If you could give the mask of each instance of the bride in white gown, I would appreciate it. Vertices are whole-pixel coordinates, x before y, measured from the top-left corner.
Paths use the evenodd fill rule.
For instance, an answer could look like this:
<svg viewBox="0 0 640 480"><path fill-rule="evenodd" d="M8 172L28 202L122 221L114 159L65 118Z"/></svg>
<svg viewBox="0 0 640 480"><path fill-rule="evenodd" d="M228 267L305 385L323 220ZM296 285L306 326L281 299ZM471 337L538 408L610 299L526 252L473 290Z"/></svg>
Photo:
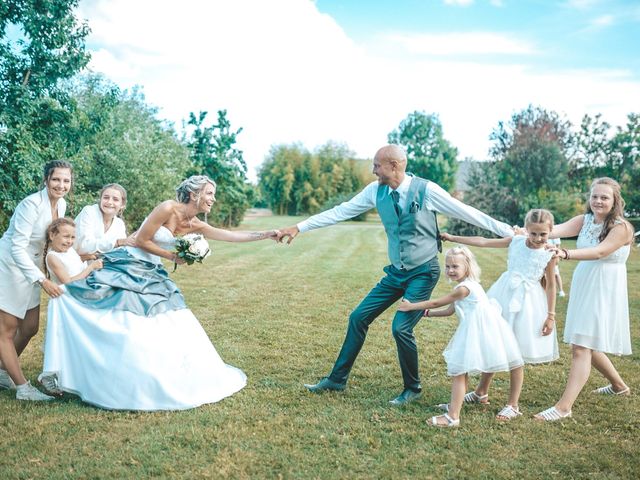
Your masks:
<svg viewBox="0 0 640 480"><path fill-rule="evenodd" d="M212 227L195 216L199 213L208 213L215 200L215 183L206 176L192 176L177 188L177 201L166 201L157 206L142 225L136 237L136 247L118 248L103 255L104 268L93 272L88 278L67 284L65 294L49 302L48 321L45 344L44 374L57 376L57 386L60 390L78 394L85 402L109 409L136 410L180 410L218 401L242 389L246 383L246 375L240 370L224 363L196 318L186 306L182 295L161 264L161 257L180 264L184 262L173 251L175 237L194 232L203 234L208 239L235 242L243 242L276 237L277 231L253 232L229 231Z"/></svg>

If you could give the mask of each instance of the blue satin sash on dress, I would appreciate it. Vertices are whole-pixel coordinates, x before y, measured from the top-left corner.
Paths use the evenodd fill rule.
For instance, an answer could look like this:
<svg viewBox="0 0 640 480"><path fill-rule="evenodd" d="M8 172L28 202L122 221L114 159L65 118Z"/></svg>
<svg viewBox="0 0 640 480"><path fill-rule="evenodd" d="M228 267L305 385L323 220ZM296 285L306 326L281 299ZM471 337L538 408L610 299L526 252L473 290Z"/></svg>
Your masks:
<svg viewBox="0 0 640 480"><path fill-rule="evenodd" d="M92 308L101 309L112 309L129 311L141 316L151 316L169 311L187 308L184 298L177 286L170 278L166 270L160 265L135 258L125 248L119 248L103 254L102 258L104 265L102 269L95 270L85 279L75 281L65 285L66 291L78 301Z"/></svg>

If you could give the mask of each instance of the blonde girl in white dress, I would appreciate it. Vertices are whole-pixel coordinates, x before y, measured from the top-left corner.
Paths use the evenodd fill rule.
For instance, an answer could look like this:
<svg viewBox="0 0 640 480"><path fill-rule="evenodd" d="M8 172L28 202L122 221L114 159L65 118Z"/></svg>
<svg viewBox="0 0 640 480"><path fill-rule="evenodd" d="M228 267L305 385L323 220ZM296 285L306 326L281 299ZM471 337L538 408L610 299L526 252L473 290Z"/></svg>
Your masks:
<svg viewBox="0 0 640 480"><path fill-rule="evenodd" d="M524 362L528 364L539 364L553 361L560 357L555 328L556 285L555 280L555 268L557 261L552 253L545 248L554 224L553 215L548 210L535 209L528 212L524 222L528 236L518 235L513 237L497 239L458 236L442 233L442 239L479 247L508 248L507 269L489 289L487 295L499 303L504 317L512 328L518 342ZM510 395L507 406L512 406L497 414L499 420L509 420L519 414L518 404L524 378L516 378L512 375ZM476 389L465 395L465 403L489 403L489 389L494 373L484 373ZM540 283L544 278L545 288Z"/></svg>
<svg viewBox="0 0 640 480"><path fill-rule="evenodd" d="M10 220L9 226L0 240L0 388L12 389L16 387L16 399L21 400L52 400L50 396L43 394L29 383L21 370L18 358L39 328L40 298L42 289L52 298L58 297L62 292L59 286L45 277L42 271L42 254L46 236L46 228L52 220L64 216L66 209L65 197L72 188L73 177L71 164L65 161L59 160L47 163L44 167L44 188L40 191L28 196L19 203Z"/></svg>
<svg viewBox="0 0 640 480"><path fill-rule="evenodd" d="M479 282L480 270L471 251L465 247L456 247L445 252L445 274L449 280L458 283L451 294L437 299L413 303L403 300L398 307L399 311L425 310L424 316L429 317L449 316L455 312L460 320L457 329L443 353L447 364L447 374L453 378L452 391L450 403L446 407L447 413L432 417L429 424L438 427L459 427L460 413L464 400L469 374L508 371L515 372L516 377L520 377L523 363L516 339L511 329L500 313L499 307L490 301ZM431 310L448 305L447 309Z"/></svg>
<svg viewBox="0 0 640 480"><path fill-rule="evenodd" d="M98 259L89 264L80 257L73 247L76 237L76 228L73 220L64 217L54 220L47 229L47 239L44 250L45 266L45 274L60 286L73 281L85 278L93 271L102 267L102 260ZM60 395L64 393L58 388L56 372L44 372L39 375L38 380L49 394ZM49 325L48 332L53 330L53 326Z"/></svg>
<svg viewBox="0 0 640 480"><path fill-rule="evenodd" d="M99 254L108 252L115 248L123 246L134 246L135 243L132 236L128 237L126 233L126 227L122 217L127 203L127 193L123 186L116 183L111 183L103 187L99 194L99 202L84 207L75 219L76 229L76 239L74 247L83 260L95 260Z"/></svg>
<svg viewBox="0 0 640 480"><path fill-rule="evenodd" d="M546 421L557 421L571 416L574 402L589 378L592 365L611 383L593 391L597 394L621 396L630 395L630 390L606 354L631 355L626 264L633 238L633 229L623 216L625 203L621 196L619 183L608 177L593 180L586 214L577 216L553 229L553 235L561 237L578 236L575 250L557 249L556 253L563 260L580 260L573 274L564 333L564 341L572 346L572 361L568 379L563 395L555 405L536 415L536 419Z"/></svg>

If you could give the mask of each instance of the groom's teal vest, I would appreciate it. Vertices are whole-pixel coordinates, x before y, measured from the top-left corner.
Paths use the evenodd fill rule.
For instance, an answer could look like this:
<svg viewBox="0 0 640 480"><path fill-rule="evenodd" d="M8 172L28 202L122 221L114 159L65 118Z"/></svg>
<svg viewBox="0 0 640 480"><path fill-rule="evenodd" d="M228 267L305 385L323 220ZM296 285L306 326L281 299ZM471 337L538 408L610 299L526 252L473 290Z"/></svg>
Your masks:
<svg viewBox="0 0 640 480"><path fill-rule="evenodd" d="M437 255L438 251L438 231L435 212L425 208L425 202L428 196L428 180L413 176L408 190L405 205L400 205L401 213L399 217L395 210L389 187L385 185L378 188L376 200L376 206L388 238L388 253L391 263L398 269L410 270L422 265Z"/></svg>

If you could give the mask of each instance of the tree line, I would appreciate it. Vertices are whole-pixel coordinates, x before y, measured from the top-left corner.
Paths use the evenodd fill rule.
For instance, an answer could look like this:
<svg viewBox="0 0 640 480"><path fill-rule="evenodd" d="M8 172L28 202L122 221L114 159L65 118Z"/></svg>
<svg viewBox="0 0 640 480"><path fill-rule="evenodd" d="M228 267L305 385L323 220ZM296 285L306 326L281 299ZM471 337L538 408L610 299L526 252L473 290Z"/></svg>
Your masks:
<svg viewBox="0 0 640 480"><path fill-rule="evenodd" d="M217 203L209 219L212 223L225 226L237 226L250 206L269 206L276 214L305 215L316 213L350 198L372 179L370 159L359 159L347 146L330 141L312 151L299 144L273 145L258 172L259 183L256 187L247 180L247 164L235 143L243 128L233 128L225 110L219 110L214 120L204 111L190 113L181 132L157 117L157 110L147 104L140 90L123 91L103 76L80 75L90 59L84 44L90 27L73 16L79 0L5 0L0 6L0 230L4 230L19 200L41 187L41 165L52 159L67 158L74 164L76 179L69 214L76 214L83 205L96 201L95 195L104 184L117 181L129 191L129 203L125 218L130 228L136 228L156 203L173 195L176 184L190 174L207 174L218 183ZM589 182L597 176L610 176L620 181L629 214L640 215L640 114L630 113L624 126L612 127L600 115L584 117L577 130L556 112L530 105L497 125L491 134L492 145L488 161L476 162L466 181L465 201L508 223L520 223L527 209L547 206L561 222L583 209ZM408 171L436 182L449 191L454 190L458 165L458 149L445 139L438 115L414 110L388 135L387 142L403 145L408 153ZM454 221L451 226L469 234L473 228Z"/></svg>
<svg viewBox="0 0 640 480"><path fill-rule="evenodd" d="M0 228L6 229L10 217L19 201L42 186L42 165L53 159L69 159L75 167L75 183L68 214L73 216L85 205L96 201L95 195L105 183L119 182L127 189L129 198L125 219L129 227L135 229L158 201L174 197L174 187L188 174L207 174L218 182L220 205L211 213L211 221L226 226L239 224L246 209L253 201L254 189L247 180L247 168L241 151L234 146L241 129L232 129L225 110L218 111L215 123L208 125L207 112L190 113L186 133L178 134L172 125L158 119L157 110L147 104L140 90L123 91L105 78L94 75L77 76L86 66L90 58L84 44L90 29L86 23L78 22L74 15L78 0L4 0L0 5Z"/></svg>

